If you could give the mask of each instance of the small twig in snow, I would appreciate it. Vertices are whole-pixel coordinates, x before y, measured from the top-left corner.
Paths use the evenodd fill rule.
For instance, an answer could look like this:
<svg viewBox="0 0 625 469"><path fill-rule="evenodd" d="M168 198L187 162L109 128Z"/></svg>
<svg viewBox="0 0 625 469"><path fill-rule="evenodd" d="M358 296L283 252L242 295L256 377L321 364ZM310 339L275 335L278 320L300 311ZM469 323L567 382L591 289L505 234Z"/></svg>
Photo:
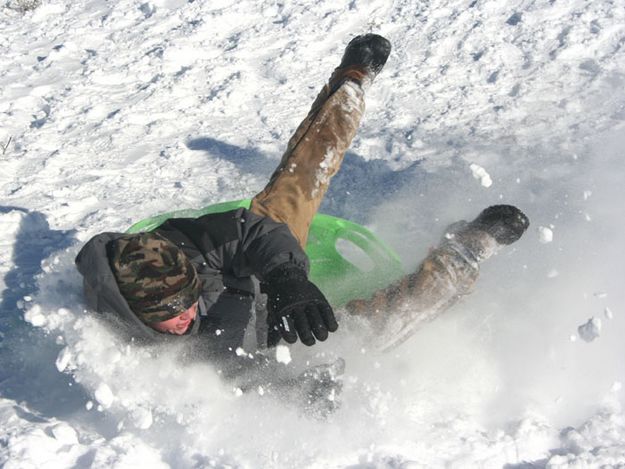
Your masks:
<svg viewBox="0 0 625 469"><path fill-rule="evenodd" d="M2 155L4 155L10 144L12 140L12 137L10 136L7 142L7 143L2 145Z"/></svg>

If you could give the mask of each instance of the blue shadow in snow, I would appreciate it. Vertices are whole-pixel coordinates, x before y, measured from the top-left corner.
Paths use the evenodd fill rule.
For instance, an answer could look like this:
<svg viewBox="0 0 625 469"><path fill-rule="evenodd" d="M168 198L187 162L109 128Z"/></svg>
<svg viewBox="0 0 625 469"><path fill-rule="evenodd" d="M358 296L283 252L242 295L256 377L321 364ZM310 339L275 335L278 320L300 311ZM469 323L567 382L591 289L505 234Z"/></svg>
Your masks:
<svg viewBox="0 0 625 469"><path fill-rule="evenodd" d="M44 417L58 416L73 410L77 403L83 403L87 400L80 386L74 386L70 377L57 371L53 363L60 348L54 341L53 337L48 336L39 329L32 326L23 319L23 310L19 303L26 296L32 296L37 290L36 276L42 272L41 264L43 260L73 244L75 240L75 231L52 230L43 214L18 207L8 206L0 206L0 215L15 212L22 214L19 218L19 225L13 246L12 265L4 277L5 288L0 299L0 396L24 403ZM22 418L41 418L36 416L22 416Z"/></svg>
<svg viewBox="0 0 625 469"><path fill-rule="evenodd" d="M367 223L371 211L398 191L407 184L419 179L423 174L418 161L403 170L392 170L387 162L379 160L368 161L353 152L347 152L340 171L333 178L328 191L320 208L320 212L349 219L361 224ZM208 137L197 137L186 142L187 147L192 150L205 152L215 157L231 162L244 174L265 175L268 180L280 160L268 156L255 148L244 148ZM263 188L258 186L259 191Z"/></svg>

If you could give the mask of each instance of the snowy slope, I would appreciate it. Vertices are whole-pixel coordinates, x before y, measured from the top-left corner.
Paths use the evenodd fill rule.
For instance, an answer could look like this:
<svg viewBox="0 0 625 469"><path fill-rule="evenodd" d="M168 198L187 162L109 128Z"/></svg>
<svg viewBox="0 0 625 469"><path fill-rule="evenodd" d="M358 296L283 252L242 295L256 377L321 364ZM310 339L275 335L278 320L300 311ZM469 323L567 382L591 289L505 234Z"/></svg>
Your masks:
<svg viewBox="0 0 625 469"><path fill-rule="evenodd" d="M625 249L622 242L625 188L625 3L621 0L532 0L499 2L492 0L258 2L158 0L152 1L44 0L36 10L22 13L3 5L0 11L0 134L0 210L0 287L0 465L7 468L42 467L602 467L625 467L625 415L622 411L625 343ZM401 252L406 268L413 268L449 222L474 216L486 205L503 202L520 206L533 221L529 233L516 245L486 263L475 294L386 356L367 349L361 325L345 320L340 333L318 348L291 347L294 369L343 357L347 362L342 407L326 420L311 419L269 392L238 394L207 362L180 362L176 348L145 349L125 344L83 308L79 275L73 270L73 258L83 242L98 232L123 230L134 221L159 212L251 196L265 184L288 139L354 34L371 31L386 35L395 46L389 62L368 93L366 118L322 209L368 225ZM578 327L594 317L595 329L579 334Z"/></svg>

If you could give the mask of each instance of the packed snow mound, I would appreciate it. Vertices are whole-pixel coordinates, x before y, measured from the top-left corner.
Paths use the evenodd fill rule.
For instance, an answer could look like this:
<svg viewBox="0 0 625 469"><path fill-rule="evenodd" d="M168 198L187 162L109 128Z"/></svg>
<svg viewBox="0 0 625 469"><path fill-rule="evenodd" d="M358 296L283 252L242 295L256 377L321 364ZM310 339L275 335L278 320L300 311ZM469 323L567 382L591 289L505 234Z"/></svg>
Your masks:
<svg viewBox="0 0 625 469"><path fill-rule="evenodd" d="M4 8L0 17L0 116L0 274L0 467L493 467L530 465L555 468L625 465L625 424L622 406L624 309L623 182L622 148L625 143L625 10L606 0L520 3L478 1L384 2L190 2L178 0L100 2L45 0L33 11ZM310 415L290 397L263 385L246 390L222 378L219 368L175 346L144 347L124 342L111 326L86 309L73 259L83 242L100 231L123 231L133 222L155 213L248 197L261 189L277 164L288 139L354 34L371 31L386 35L394 45L391 58L368 92L365 120L325 200L322 210L366 224L400 251L406 269L413 269L449 223L474 217L485 206L503 202L520 206L534 226L519 243L485 263L474 295L388 355L370 350L366 325L344 317L338 334L312 350L299 345L277 350L279 365L299 373L310 366L345 361L339 408L324 418ZM600 336L591 332L592 341L578 340L578 327L603 314ZM240 351L242 359L256 351L250 340Z"/></svg>

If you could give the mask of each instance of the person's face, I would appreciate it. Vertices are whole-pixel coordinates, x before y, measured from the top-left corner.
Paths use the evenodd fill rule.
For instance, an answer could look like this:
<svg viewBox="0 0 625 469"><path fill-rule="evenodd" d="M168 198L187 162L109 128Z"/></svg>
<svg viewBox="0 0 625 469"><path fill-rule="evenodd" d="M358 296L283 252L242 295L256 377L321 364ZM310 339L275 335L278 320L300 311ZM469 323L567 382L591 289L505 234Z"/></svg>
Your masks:
<svg viewBox="0 0 625 469"><path fill-rule="evenodd" d="M171 319L149 324L150 327L160 332L178 335L183 335L188 329L190 325L197 315L198 301L181 314Z"/></svg>

